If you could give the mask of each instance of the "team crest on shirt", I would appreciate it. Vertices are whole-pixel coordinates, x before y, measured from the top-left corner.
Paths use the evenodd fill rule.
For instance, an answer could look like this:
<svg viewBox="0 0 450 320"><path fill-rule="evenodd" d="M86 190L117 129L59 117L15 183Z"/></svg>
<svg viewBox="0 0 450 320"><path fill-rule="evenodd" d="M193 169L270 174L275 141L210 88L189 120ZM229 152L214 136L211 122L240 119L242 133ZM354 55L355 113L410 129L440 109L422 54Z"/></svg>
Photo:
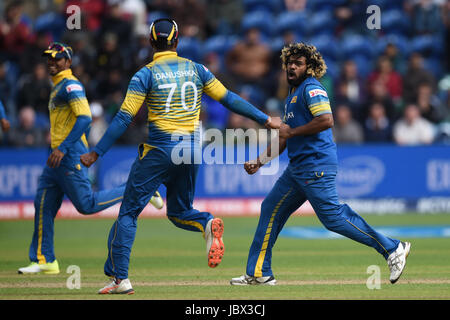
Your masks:
<svg viewBox="0 0 450 320"><path fill-rule="evenodd" d="M326 92L326 91L319 89L313 89L308 92L310 96L310 97L314 97L320 95L324 96L328 98L328 96Z"/></svg>
<svg viewBox="0 0 450 320"><path fill-rule="evenodd" d="M83 89L81 85L75 84L71 84L67 86L66 87L67 94L68 93L75 91L83 91Z"/></svg>

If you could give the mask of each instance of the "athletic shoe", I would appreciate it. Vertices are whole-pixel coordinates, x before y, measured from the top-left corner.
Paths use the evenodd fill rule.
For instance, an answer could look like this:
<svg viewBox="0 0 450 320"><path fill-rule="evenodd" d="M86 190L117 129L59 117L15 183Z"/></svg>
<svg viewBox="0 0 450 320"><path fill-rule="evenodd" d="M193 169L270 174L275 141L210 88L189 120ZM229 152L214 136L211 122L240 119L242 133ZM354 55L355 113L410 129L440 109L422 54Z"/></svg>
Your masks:
<svg viewBox="0 0 450 320"><path fill-rule="evenodd" d="M231 285L242 285L240 286L247 285L276 285L276 279L273 277L275 276L256 277L245 275L244 275L237 278L232 278L230 282Z"/></svg>
<svg viewBox="0 0 450 320"><path fill-rule="evenodd" d="M111 282L97 292L100 294L134 294L134 290L129 280L130 279L122 279L111 278Z"/></svg>
<svg viewBox="0 0 450 320"><path fill-rule="evenodd" d="M393 284L399 279L406 265L406 260L409 254L411 246L410 242L400 242L397 248L394 252L390 254L387 260L388 265L390 270L390 282Z"/></svg>
<svg viewBox="0 0 450 320"><path fill-rule="evenodd" d="M206 249L208 262L208 266L212 268L217 267L220 263L223 257L225 248L222 237L223 236L224 226L223 221L219 218L216 218L209 220L206 226L205 236L206 244Z"/></svg>
<svg viewBox="0 0 450 320"><path fill-rule="evenodd" d="M54 262L43 264L39 264L35 262L32 262L29 266L20 268L18 269L18 273L21 274L35 274L39 273L48 274L58 274L60 273L59 266L57 260L53 261Z"/></svg>
<svg viewBox="0 0 450 320"><path fill-rule="evenodd" d="M155 208L160 209L163 207L164 203L162 198L159 192L157 190L154 195L151 198L149 202L155 207Z"/></svg>

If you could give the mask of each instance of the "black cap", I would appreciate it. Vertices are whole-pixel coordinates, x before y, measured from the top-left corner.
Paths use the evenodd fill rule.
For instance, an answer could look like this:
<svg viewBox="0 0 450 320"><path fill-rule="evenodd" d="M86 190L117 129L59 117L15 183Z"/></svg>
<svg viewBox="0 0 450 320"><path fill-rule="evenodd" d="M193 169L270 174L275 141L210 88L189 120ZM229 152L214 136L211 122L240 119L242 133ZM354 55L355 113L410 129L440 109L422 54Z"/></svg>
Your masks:
<svg viewBox="0 0 450 320"><path fill-rule="evenodd" d="M153 22L150 27L150 39L152 42L159 43L163 45L172 46L178 38L178 27L175 21L167 18L158 19Z"/></svg>

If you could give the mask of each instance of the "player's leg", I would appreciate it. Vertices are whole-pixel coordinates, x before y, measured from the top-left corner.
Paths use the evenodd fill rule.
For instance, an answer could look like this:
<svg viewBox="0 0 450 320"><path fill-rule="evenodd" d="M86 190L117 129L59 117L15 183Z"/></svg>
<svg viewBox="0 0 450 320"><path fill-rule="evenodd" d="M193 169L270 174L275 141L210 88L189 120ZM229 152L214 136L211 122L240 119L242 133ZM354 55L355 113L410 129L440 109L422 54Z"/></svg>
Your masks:
<svg viewBox="0 0 450 320"><path fill-rule="evenodd" d="M194 195L196 179L199 165L194 164L171 165L169 178L165 184L167 188L167 215L170 221L176 226L185 230L197 232L201 232L206 241L206 251L208 264L211 268L219 265L223 257L225 246L222 239L224 227L223 221L219 218L215 218L210 212L202 212L193 208Z"/></svg>
<svg viewBox="0 0 450 320"><path fill-rule="evenodd" d="M54 274L59 273L59 267L55 257L54 248L54 219L61 205L63 197L63 192L57 184L54 175L54 170L46 167L39 179L38 186L34 202L35 211L34 226L34 230L29 250L29 258L31 262L30 266L18 269L18 272L22 274L43 272L47 274Z"/></svg>
<svg viewBox="0 0 450 320"><path fill-rule="evenodd" d="M325 226L329 230L340 234L358 242L374 248L378 252L387 260L390 271L390 282L395 283L400 277L406 264L406 260L409 254L411 245L409 242L402 242L398 240L387 237L373 229L364 219L355 212L346 204L339 204L335 184L336 172L313 173L303 173L299 181L320 220Z"/></svg>
<svg viewBox="0 0 450 320"><path fill-rule="evenodd" d="M299 208L305 201L305 197L297 187L292 177L289 169L286 169L282 176L278 180L270 192L264 200L261 206L261 212L257 228L250 249L247 263L246 272L247 276L258 278L261 277L274 277L271 266L272 250L278 236L287 220L293 212Z"/></svg>
<svg viewBox="0 0 450 320"><path fill-rule="evenodd" d="M108 255L104 267L104 271L106 275L115 277L118 279L128 279L129 259L136 232L137 222L137 218L144 208L148 203L150 198L167 176L168 158L166 153L160 149L155 148L144 155L140 154L132 166L128 179L118 218L114 223L110 231L108 239ZM99 293L112 293L107 291Z"/></svg>
<svg viewBox="0 0 450 320"><path fill-rule="evenodd" d="M346 204L339 203L336 188L336 172L307 172L297 175L299 184L313 207L319 219L327 229L364 244L373 248L386 258L398 247L400 241L387 237L373 229L366 221Z"/></svg>
<svg viewBox="0 0 450 320"><path fill-rule="evenodd" d="M169 177L165 183L167 190L166 196L167 204L167 215L170 221L176 226L183 229L196 232L201 232L204 234L208 221L214 218L212 214L208 212L201 212L193 208L193 205L196 179L199 166L195 164L181 164L179 165L172 165L169 173Z"/></svg>
<svg viewBox="0 0 450 320"><path fill-rule="evenodd" d="M59 176L62 182L61 184L65 193L79 212L83 214L93 214L108 208L121 201L122 201L125 188L125 183L117 187L106 190L102 190L97 192L93 191L88 175L87 168L74 161L70 161L70 159L67 159L58 169Z"/></svg>

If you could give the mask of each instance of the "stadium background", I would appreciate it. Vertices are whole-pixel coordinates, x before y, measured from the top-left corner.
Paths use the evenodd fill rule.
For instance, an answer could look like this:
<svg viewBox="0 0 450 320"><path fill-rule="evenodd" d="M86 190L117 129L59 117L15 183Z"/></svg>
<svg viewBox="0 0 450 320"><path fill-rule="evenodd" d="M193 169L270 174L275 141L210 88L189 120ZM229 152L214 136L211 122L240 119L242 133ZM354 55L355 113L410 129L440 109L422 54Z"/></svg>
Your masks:
<svg viewBox="0 0 450 320"><path fill-rule="evenodd" d="M150 22L159 17L172 17L180 27L179 55L204 63L226 86L272 115L280 115L288 88L278 59L283 44L295 40L315 44L324 57L329 70L322 81L329 94L335 118L334 132L339 151L340 167L338 190L344 200L361 213L450 212L450 108L449 45L450 5L448 1L285 0L210 1L196 0L145 0L81 1L41 0L37 1L1 1L0 7L0 98L5 105L12 128L8 134L0 133L0 218L34 218L33 198L37 179L48 155L49 142L47 104L51 86L41 53L51 41L62 41L74 47L73 72L85 85L94 117L89 141L94 146L120 106L131 75L151 59L152 53L148 43L148 29ZM203 165L199 173L196 207L221 215L258 214L260 201L270 189L277 176L246 176L241 165ZM136 154L136 145L146 137L146 112L143 108L116 146L92 171L93 182L97 188L108 188L123 181ZM256 128L254 123L234 114L205 96L201 116L204 128ZM82 14L80 30L66 29L67 9L69 5L79 5ZM371 14L366 12L369 5L377 5L381 11L381 29L369 29L366 23ZM81 217L67 201L59 212L61 217ZM148 206L142 216L164 215L164 210L157 211ZM114 216L119 208L115 206L97 216ZM287 160L285 155L280 160L280 172ZM311 214L311 208L305 206L301 210Z"/></svg>

